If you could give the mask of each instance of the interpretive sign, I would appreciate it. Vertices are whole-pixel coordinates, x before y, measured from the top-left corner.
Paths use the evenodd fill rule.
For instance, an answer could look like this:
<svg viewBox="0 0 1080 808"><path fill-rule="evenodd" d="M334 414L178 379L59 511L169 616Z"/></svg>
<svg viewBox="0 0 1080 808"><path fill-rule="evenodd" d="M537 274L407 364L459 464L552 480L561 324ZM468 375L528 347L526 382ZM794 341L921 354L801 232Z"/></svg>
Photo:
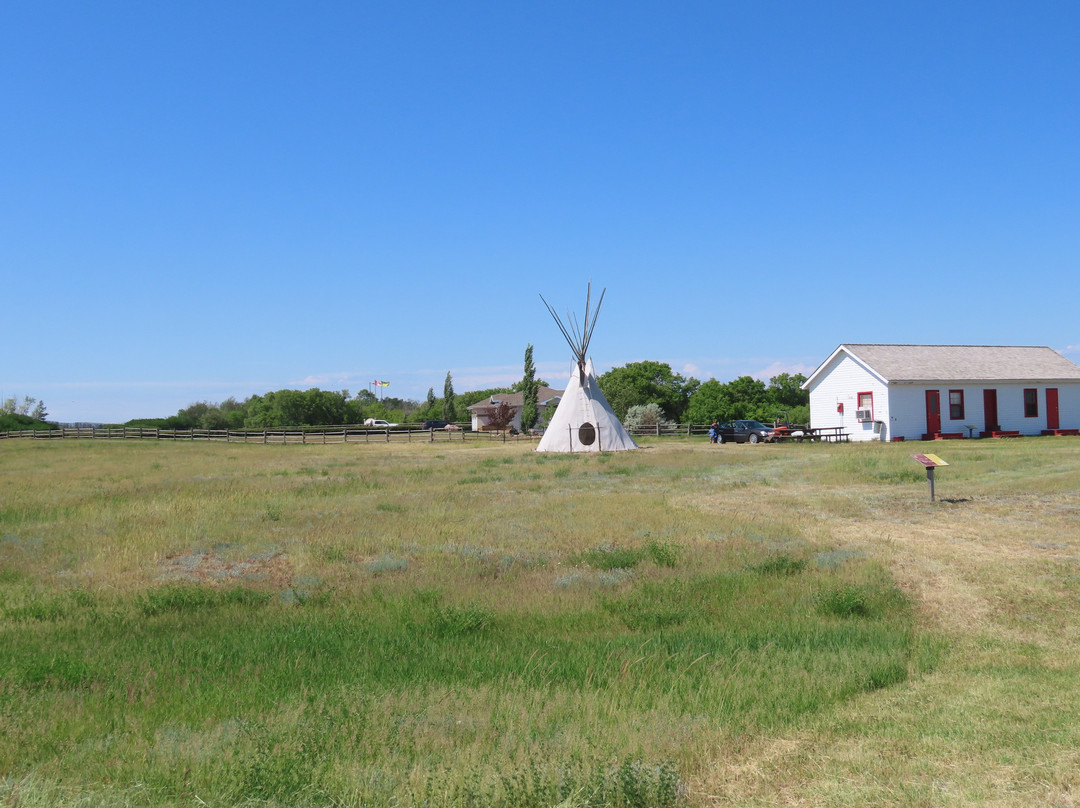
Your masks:
<svg viewBox="0 0 1080 808"><path fill-rule="evenodd" d="M935 501L935 488L934 471L936 467L944 466L948 466L949 464L936 455L927 453L928 454L913 454L912 457L926 467L927 477L930 490L931 501Z"/></svg>
<svg viewBox="0 0 1080 808"><path fill-rule="evenodd" d="M940 466L947 466L950 465L935 454L913 454L912 457L928 468Z"/></svg>

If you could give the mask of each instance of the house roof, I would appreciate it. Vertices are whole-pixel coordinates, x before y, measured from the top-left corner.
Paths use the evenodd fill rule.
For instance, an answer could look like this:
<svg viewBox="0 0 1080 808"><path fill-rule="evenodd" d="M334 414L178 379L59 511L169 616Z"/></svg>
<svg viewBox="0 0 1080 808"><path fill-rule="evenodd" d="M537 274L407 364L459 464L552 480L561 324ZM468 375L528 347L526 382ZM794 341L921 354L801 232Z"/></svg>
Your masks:
<svg viewBox="0 0 1080 808"><path fill-rule="evenodd" d="M522 407L524 403L524 392L496 394L475 403L466 408L467 410L484 409L491 407L499 403L504 402L512 406ZM563 394L564 390L556 390L542 385L537 391L537 405L544 405L555 398L560 398Z"/></svg>
<svg viewBox="0 0 1080 808"><path fill-rule="evenodd" d="M981 382L1080 381L1080 367L1048 347L1027 346L843 344L806 380L805 388L829 365L837 354L844 352L865 365L888 383L908 383L930 381Z"/></svg>

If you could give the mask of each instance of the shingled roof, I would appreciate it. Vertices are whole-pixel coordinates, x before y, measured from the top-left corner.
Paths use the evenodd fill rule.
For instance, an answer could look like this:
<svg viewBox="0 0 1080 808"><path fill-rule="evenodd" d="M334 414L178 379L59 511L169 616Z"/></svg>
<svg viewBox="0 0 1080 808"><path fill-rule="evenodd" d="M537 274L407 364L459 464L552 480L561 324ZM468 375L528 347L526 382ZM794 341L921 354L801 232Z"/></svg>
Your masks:
<svg viewBox="0 0 1080 808"><path fill-rule="evenodd" d="M493 395L469 406L465 409L471 410L491 407L504 402L510 405L519 407L523 406L524 393L502 393ZM539 386L537 393L537 403L542 405L554 398L561 397L565 391Z"/></svg>
<svg viewBox="0 0 1080 808"><path fill-rule="evenodd" d="M1080 381L1080 367L1048 347L1022 346L923 345L843 344L836 351L843 350L866 365L889 383L901 383L930 381L987 382Z"/></svg>

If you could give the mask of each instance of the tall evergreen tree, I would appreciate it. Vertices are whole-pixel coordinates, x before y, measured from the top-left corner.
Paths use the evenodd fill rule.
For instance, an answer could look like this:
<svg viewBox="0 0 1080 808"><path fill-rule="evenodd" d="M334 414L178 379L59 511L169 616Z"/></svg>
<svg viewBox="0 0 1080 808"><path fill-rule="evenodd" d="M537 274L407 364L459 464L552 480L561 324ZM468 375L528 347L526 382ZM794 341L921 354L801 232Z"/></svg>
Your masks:
<svg viewBox="0 0 1080 808"><path fill-rule="evenodd" d="M426 399L426 410L429 415L433 414L437 400L434 394L433 388L429 386Z"/></svg>
<svg viewBox="0 0 1080 808"><path fill-rule="evenodd" d="M450 423L455 423L457 420L457 415L455 403L455 395L450 372L448 370L444 385L444 391L442 415L442 419Z"/></svg>
<svg viewBox="0 0 1080 808"><path fill-rule="evenodd" d="M528 343L524 358L524 371L522 387L523 399L523 406L521 416L522 431L527 432L534 427L538 419L538 385L535 379L535 367L533 361L533 346Z"/></svg>

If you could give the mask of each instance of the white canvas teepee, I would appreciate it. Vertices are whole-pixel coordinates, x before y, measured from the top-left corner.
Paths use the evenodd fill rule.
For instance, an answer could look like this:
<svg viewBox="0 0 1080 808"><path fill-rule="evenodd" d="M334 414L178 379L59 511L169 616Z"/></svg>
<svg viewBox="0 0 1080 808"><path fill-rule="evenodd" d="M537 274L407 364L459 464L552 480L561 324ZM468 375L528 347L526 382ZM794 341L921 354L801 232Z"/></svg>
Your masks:
<svg viewBox="0 0 1080 808"><path fill-rule="evenodd" d="M585 357L603 298L603 291L595 311L590 313L591 284L586 305L584 327L579 330L575 321L571 318L569 331L546 300L543 300L573 351L575 362L565 391L536 451L543 452L592 452L632 450L638 447L618 419L599 387L591 361Z"/></svg>

